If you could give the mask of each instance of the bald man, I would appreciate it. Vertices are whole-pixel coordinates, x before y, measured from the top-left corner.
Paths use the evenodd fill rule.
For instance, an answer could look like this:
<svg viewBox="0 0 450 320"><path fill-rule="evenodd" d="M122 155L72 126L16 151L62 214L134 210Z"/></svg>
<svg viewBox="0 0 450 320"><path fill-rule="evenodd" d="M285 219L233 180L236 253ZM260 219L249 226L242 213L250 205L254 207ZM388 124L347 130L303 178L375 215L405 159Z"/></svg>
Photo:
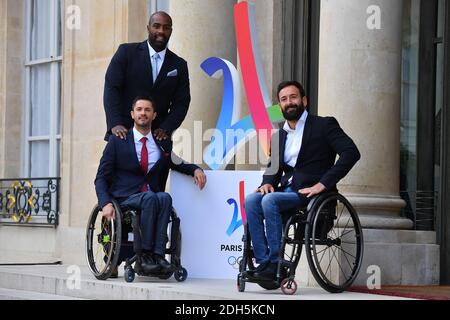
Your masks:
<svg viewBox="0 0 450 320"><path fill-rule="evenodd" d="M154 122L154 137L159 141L170 138L173 132L179 127L186 117L191 99L188 68L186 61L178 56L167 48L172 32L172 19L166 12L158 11L151 16L147 27L148 39L141 43L129 43L120 45L117 51L113 57L106 73L104 92L104 107L106 115L107 129L105 140L112 134L122 139L126 139L128 131L133 127L133 121L130 115L132 102L136 96L153 96L157 107L157 117Z"/></svg>

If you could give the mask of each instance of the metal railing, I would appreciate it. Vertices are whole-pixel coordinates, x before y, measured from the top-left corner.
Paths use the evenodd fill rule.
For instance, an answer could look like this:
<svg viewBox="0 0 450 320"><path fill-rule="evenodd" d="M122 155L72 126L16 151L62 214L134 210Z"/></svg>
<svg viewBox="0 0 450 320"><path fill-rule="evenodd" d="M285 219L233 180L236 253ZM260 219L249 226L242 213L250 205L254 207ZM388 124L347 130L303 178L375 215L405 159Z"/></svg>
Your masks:
<svg viewBox="0 0 450 320"><path fill-rule="evenodd" d="M414 191L416 192L401 191L400 194L402 198L406 201L407 205L403 210L403 214L414 221L414 230L435 231L435 220L437 208L437 199L438 193L434 191Z"/></svg>
<svg viewBox="0 0 450 320"><path fill-rule="evenodd" d="M28 225L57 226L59 222L59 194L60 178L45 178L25 179L0 179L0 224L5 225Z"/></svg>

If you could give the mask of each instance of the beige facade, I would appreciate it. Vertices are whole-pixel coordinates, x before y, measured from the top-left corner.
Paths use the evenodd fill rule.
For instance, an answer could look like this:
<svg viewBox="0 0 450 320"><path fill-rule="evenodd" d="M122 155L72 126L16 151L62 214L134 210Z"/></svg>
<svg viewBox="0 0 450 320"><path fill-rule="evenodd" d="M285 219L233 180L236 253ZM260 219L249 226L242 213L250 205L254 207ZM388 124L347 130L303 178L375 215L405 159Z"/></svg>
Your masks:
<svg viewBox="0 0 450 320"><path fill-rule="evenodd" d="M0 38L1 42L0 47L0 175L3 177L17 177L20 173L20 160L21 156L20 143L17 138L21 136L22 126L22 114L21 109L23 93L23 61L22 57L23 49L23 1L0 1Z"/></svg>
<svg viewBox="0 0 450 320"><path fill-rule="evenodd" d="M345 1L322 1L322 10L319 64L319 115L334 115L359 147L362 157L350 174L340 184L342 191L351 195L353 204L357 207L364 227L387 229L411 229L412 221L400 217L400 211L405 205L399 194L400 119L402 19L402 1L377 1L383 16L383 30L373 30L359 26L365 26L367 15L354 15L356 19L342 19L342 16L351 16L355 12L363 12L373 3L369 1L359 1L351 6Z"/></svg>
<svg viewBox="0 0 450 320"><path fill-rule="evenodd" d="M398 214L404 203L400 198L398 186L401 28L401 1L380 0L376 1L387 14L384 31L371 31L356 26L365 23L365 19L345 19L366 8L372 1L348 0L322 1L319 67L319 114L335 116L349 135L354 138L364 157L342 184L342 190L353 202L360 212L363 225L367 230L367 251L371 257L363 267L378 263L387 270L386 283L436 283L439 272L439 248L436 244L434 233L416 234L412 231L398 231L411 228L412 223ZM0 226L3 241L19 229L22 236L32 238L37 247L51 248L40 252L19 242L12 246L0 242L0 257L7 251L10 263L14 258L13 252L26 252L19 261L42 262L61 260L65 263L84 264L84 234L88 216L96 200L93 183L102 151L105 145L103 139L106 127L103 106L103 90L105 70L120 43L143 41L146 37L146 29L148 1L142 0L87 0L73 1L65 0L65 8L75 3L81 10L81 30L63 28L63 42L61 118L62 127L61 156L60 223L57 230ZM171 1L170 12L175 23L170 48L189 62L192 100L189 113L182 127L192 132L194 121L202 121L204 130L215 127L223 91L221 81L210 79L199 66L207 57L218 56L238 65L237 51L234 31L233 0L192 1ZM23 0L0 0L0 178L13 178L20 175L23 92ZM268 88L273 99L276 86L281 80L282 20L281 1L264 0L256 2L258 38ZM419 261L421 278L414 280L408 265L415 259ZM242 116L249 114L244 94L242 100ZM392 265L392 260L399 256L403 257L399 265ZM303 279L307 285L311 283L310 276ZM406 252L406 247L418 249ZM305 261L299 268L305 269ZM403 275L409 271L410 278Z"/></svg>

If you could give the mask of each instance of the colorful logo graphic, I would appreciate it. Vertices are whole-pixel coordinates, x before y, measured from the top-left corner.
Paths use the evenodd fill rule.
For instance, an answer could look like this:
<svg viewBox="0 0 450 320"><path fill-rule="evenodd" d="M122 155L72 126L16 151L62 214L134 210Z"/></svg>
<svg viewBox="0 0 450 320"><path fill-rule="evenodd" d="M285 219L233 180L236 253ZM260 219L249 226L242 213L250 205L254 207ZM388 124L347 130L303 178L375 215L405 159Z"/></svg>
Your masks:
<svg viewBox="0 0 450 320"><path fill-rule="evenodd" d="M227 204L234 206L234 208L232 220L226 232L228 236L230 236L240 227L246 223L246 215L244 207L245 193L245 183L244 181L240 181L239 186L239 206L235 199L231 198L227 200ZM241 218L239 221L239 209L241 214Z"/></svg>
<svg viewBox="0 0 450 320"><path fill-rule="evenodd" d="M272 106L265 79L257 41L255 13L254 2L247 1L236 4L234 10L236 35L239 58L244 86L250 112L249 116L240 119L241 84L238 72L235 66L227 60L215 57L209 58L202 63L201 67L210 77L217 78L223 77L224 87L224 93L222 101L221 112L216 126L217 132L212 138L210 144L204 152L204 162L213 170L223 170L235 154L239 146L243 145L254 133L258 136L260 145L268 156L269 152L270 140L273 128L272 123L284 119L278 105ZM246 133L238 136L228 134L228 130L235 131L240 130ZM221 159L220 163L215 159Z"/></svg>

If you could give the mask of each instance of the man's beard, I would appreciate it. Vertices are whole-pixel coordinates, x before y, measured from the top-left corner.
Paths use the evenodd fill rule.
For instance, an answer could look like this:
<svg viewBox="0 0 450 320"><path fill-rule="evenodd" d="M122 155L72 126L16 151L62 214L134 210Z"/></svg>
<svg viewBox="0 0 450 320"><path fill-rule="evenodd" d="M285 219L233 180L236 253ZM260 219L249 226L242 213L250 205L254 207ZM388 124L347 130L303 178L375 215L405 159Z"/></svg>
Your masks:
<svg viewBox="0 0 450 320"><path fill-rule="evenodd" d="M169 41L170 40L165 37L164 36L164 40L157 40L157 37L154 35L150 35L149 38L150 45L156 50L158 50L158 52L164 50L167 46Z"/></svg>
<svg viewBox="0 0 450 320"><path fill-rule="evenodd" d="M151 121L147 119L148 120L140 121L140 119L139 118L136 122L135 120L135 124L137 128L143 129L145 130L151 128Z"/></svg>
<svg viewBox="0 0 450 320"><path fill-rule="evenodd" d="M285 110L282 109L282 111L284 118L288 121L298 121L301 117L303 114L305 110L303 103L299 104L301 105L293 105L287 106ZM292 110L292 107L296 108L295 109L295 111Z"/></svg>

